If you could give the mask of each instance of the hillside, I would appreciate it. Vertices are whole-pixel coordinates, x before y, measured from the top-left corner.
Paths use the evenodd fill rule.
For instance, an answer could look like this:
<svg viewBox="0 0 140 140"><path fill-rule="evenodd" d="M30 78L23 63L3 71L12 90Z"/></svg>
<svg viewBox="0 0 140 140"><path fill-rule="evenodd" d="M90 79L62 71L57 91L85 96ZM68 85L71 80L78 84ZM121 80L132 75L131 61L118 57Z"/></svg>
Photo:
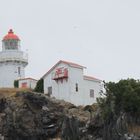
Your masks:
<svg viewBox="0 0 140 140"><path fill-rule="evenodd" d="M105 124L100 112L96 105L83 107L77 107L69 103L51 98L39 93L32 92L28 90L14 89L1 89L0 92L0 139L3 140L62 140L125 140L130 137L126 134L136 134L135 139L139 140L138 136L140 131L138 122L136 125L134 118L132 118L126 114L122 114L117 118L117 122L110 119L110 122ZM127 122L128 129L123 126ZM131 123L129 123L130 119L131 118ZM138 118L137 121L140 121Z"/></svg>
<svg viewBox="0 0 140 140"><path fill-rule="evenodd" d="M88 111L84 111L84 108L80 107L79 108L69 103L62 101L55 100L38 93L31 92L26 90L26 91L19 89L1 89L0 92L0 133L4 138L4 140L25 140L23 139L30 140L43 140L62 137L63 134L65 138L65 128L66 130L65 125L69 125L64 122L69 118L74 119L74 121L78 121L78 120L84 124L88 121L90 117L90 113ZM73 126L73 122L69 122L71 126L72 124ZM62 126L63 128L63 133L62 130Z"/></svg>
<svg viewBox="0 0 140 140"><path fill-rule="evenodd" d="M9 97L13 96L18 92L25 92L32 91L30 89L18 88L0 88L0 99L5 97Z"/></svg>

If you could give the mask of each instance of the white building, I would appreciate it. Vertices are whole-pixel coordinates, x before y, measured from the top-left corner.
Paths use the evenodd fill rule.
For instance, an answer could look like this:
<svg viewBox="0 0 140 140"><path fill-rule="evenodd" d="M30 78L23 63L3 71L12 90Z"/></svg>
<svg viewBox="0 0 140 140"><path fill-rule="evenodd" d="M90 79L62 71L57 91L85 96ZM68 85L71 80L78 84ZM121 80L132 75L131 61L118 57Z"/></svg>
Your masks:
<svg viewBox="0 0 140 140"><path fill-rule="evenodd" d="M20 40L18 36L14 34L14 33L11 28L6 36L5 35L2 41L2 51L0 53L0 88L5 87L10 87L10 88L14 87L14 80L16 80L20 78L24 78L25 74L24 69L27 65L28 63L28 59L26 54L22 51L21 50L20 44Z"/></svg>
<svg viewBox="0 0 140 140"><path fill-rule="evenodd" d="M19 81L19 88L25 88L34 89L36 87L37 81L36 79L30 78L25 78L17 80Z"/></svg>
<svg viewBox="0 0 140 140"><path fill-rule="evenodd" d="M76 105L88 105L92 104L96 102L96 98L100 96L99 91L100 93L101 85L101 80L94 78L95 77L85 76L83 74L83 69L86 67L74 63L60 60L57 64L56 64L42 77L44 80L44 93L48 94L52 97L54 97L57 99L62 99L66 101L70 102Z"/></svg>

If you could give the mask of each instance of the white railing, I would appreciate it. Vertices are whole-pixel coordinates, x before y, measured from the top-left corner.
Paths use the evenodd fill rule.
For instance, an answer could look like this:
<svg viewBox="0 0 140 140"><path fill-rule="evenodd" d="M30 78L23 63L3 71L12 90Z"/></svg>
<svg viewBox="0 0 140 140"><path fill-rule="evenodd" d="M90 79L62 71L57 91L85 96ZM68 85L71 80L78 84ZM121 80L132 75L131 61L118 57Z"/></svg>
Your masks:
<svg viewBox="0 0 140 140"><path fill-rule="evenodd" d="M9 61L22 61L26 63L28 63L28 55L25 53L21 51L4 51L0 52L0 62L11 60Z"/></svg>

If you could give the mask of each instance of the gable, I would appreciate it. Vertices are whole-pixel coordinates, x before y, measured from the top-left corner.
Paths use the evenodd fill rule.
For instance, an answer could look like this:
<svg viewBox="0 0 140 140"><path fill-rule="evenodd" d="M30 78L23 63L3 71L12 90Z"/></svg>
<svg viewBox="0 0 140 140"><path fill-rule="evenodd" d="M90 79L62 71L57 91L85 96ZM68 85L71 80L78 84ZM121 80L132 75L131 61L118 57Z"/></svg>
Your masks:
<svg viewBox="0 0 140 140"><path fill-rule="evenodd" d="M85 67L75 63L61 60L55 64L47 73L42 76L43 79L57 67L60 66L60 67L64 66L71 67L79 68L82 69L87 67Z"/></svg>

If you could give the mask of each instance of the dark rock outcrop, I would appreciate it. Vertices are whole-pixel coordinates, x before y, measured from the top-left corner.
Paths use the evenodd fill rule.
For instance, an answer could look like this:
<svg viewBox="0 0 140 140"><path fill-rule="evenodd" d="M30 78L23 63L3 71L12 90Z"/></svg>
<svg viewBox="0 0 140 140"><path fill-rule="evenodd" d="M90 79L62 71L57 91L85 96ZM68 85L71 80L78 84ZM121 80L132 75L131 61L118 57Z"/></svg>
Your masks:
<svg viewBox="0 0 140 140"><path fill-rule="evenodd" d="M0 132L1 136L4 136L4 140L25 140L23 139L30 140L43 140L57 138L61 138L70 140L73 139L78 140L79 135L78 131L79 131L78 123L82 121L85 122L89 119L89 113L81 109L80 109L69 103L68 103L47 97L45 95L31 92L17 92L17 93L11 96L5 97L7 98L2 97L0 100ZM79 119L76 117L79 112ZM68 117L72 117L71 121ZM80 114L84 114L81 117Z"/></svg>
<svg viewBox="0 0 140 140"><path fill-rule="evenodd" d="M44 140L42 139L57 137L59 134L62 122L62 120L64 116L62 112L63 108L60 107L56 104L52 102L51 101L40 94L28 93L22 93L18 92L14 97L10 97L4 100L3 102L2 98L0 104L4 103L1 107L0 122L0 132L5 138L5 140L20 140L24 139L28 140L40 140L38 139Z"/></svg>
<svg viewBox="0 0 140 140"><path fill-rule="evenodd" d="M102 115L101 117L99 114L92 119L90 123L89 122L87 127L85 127L85 133L82 138L84 139L82 140L140 140L140 120L138 116L136 116L124 113L121 113L120 116L111 119L111 118L107 121L102 119Z"/></svg>
<svg viewBox="0 0 140 140"><path fill-rule="evenodd" d="M0 140L129 140L130 138L134 140L139 140L140 130L140 121L139 117L133 117L128 114L123 113L115 119L113 118L107 122L103 120L99 110L95 106L77 107L69 103L50 98L42 94L35 93L31 92L18 92L7 97L1 96L0 99Z"/></svg>

